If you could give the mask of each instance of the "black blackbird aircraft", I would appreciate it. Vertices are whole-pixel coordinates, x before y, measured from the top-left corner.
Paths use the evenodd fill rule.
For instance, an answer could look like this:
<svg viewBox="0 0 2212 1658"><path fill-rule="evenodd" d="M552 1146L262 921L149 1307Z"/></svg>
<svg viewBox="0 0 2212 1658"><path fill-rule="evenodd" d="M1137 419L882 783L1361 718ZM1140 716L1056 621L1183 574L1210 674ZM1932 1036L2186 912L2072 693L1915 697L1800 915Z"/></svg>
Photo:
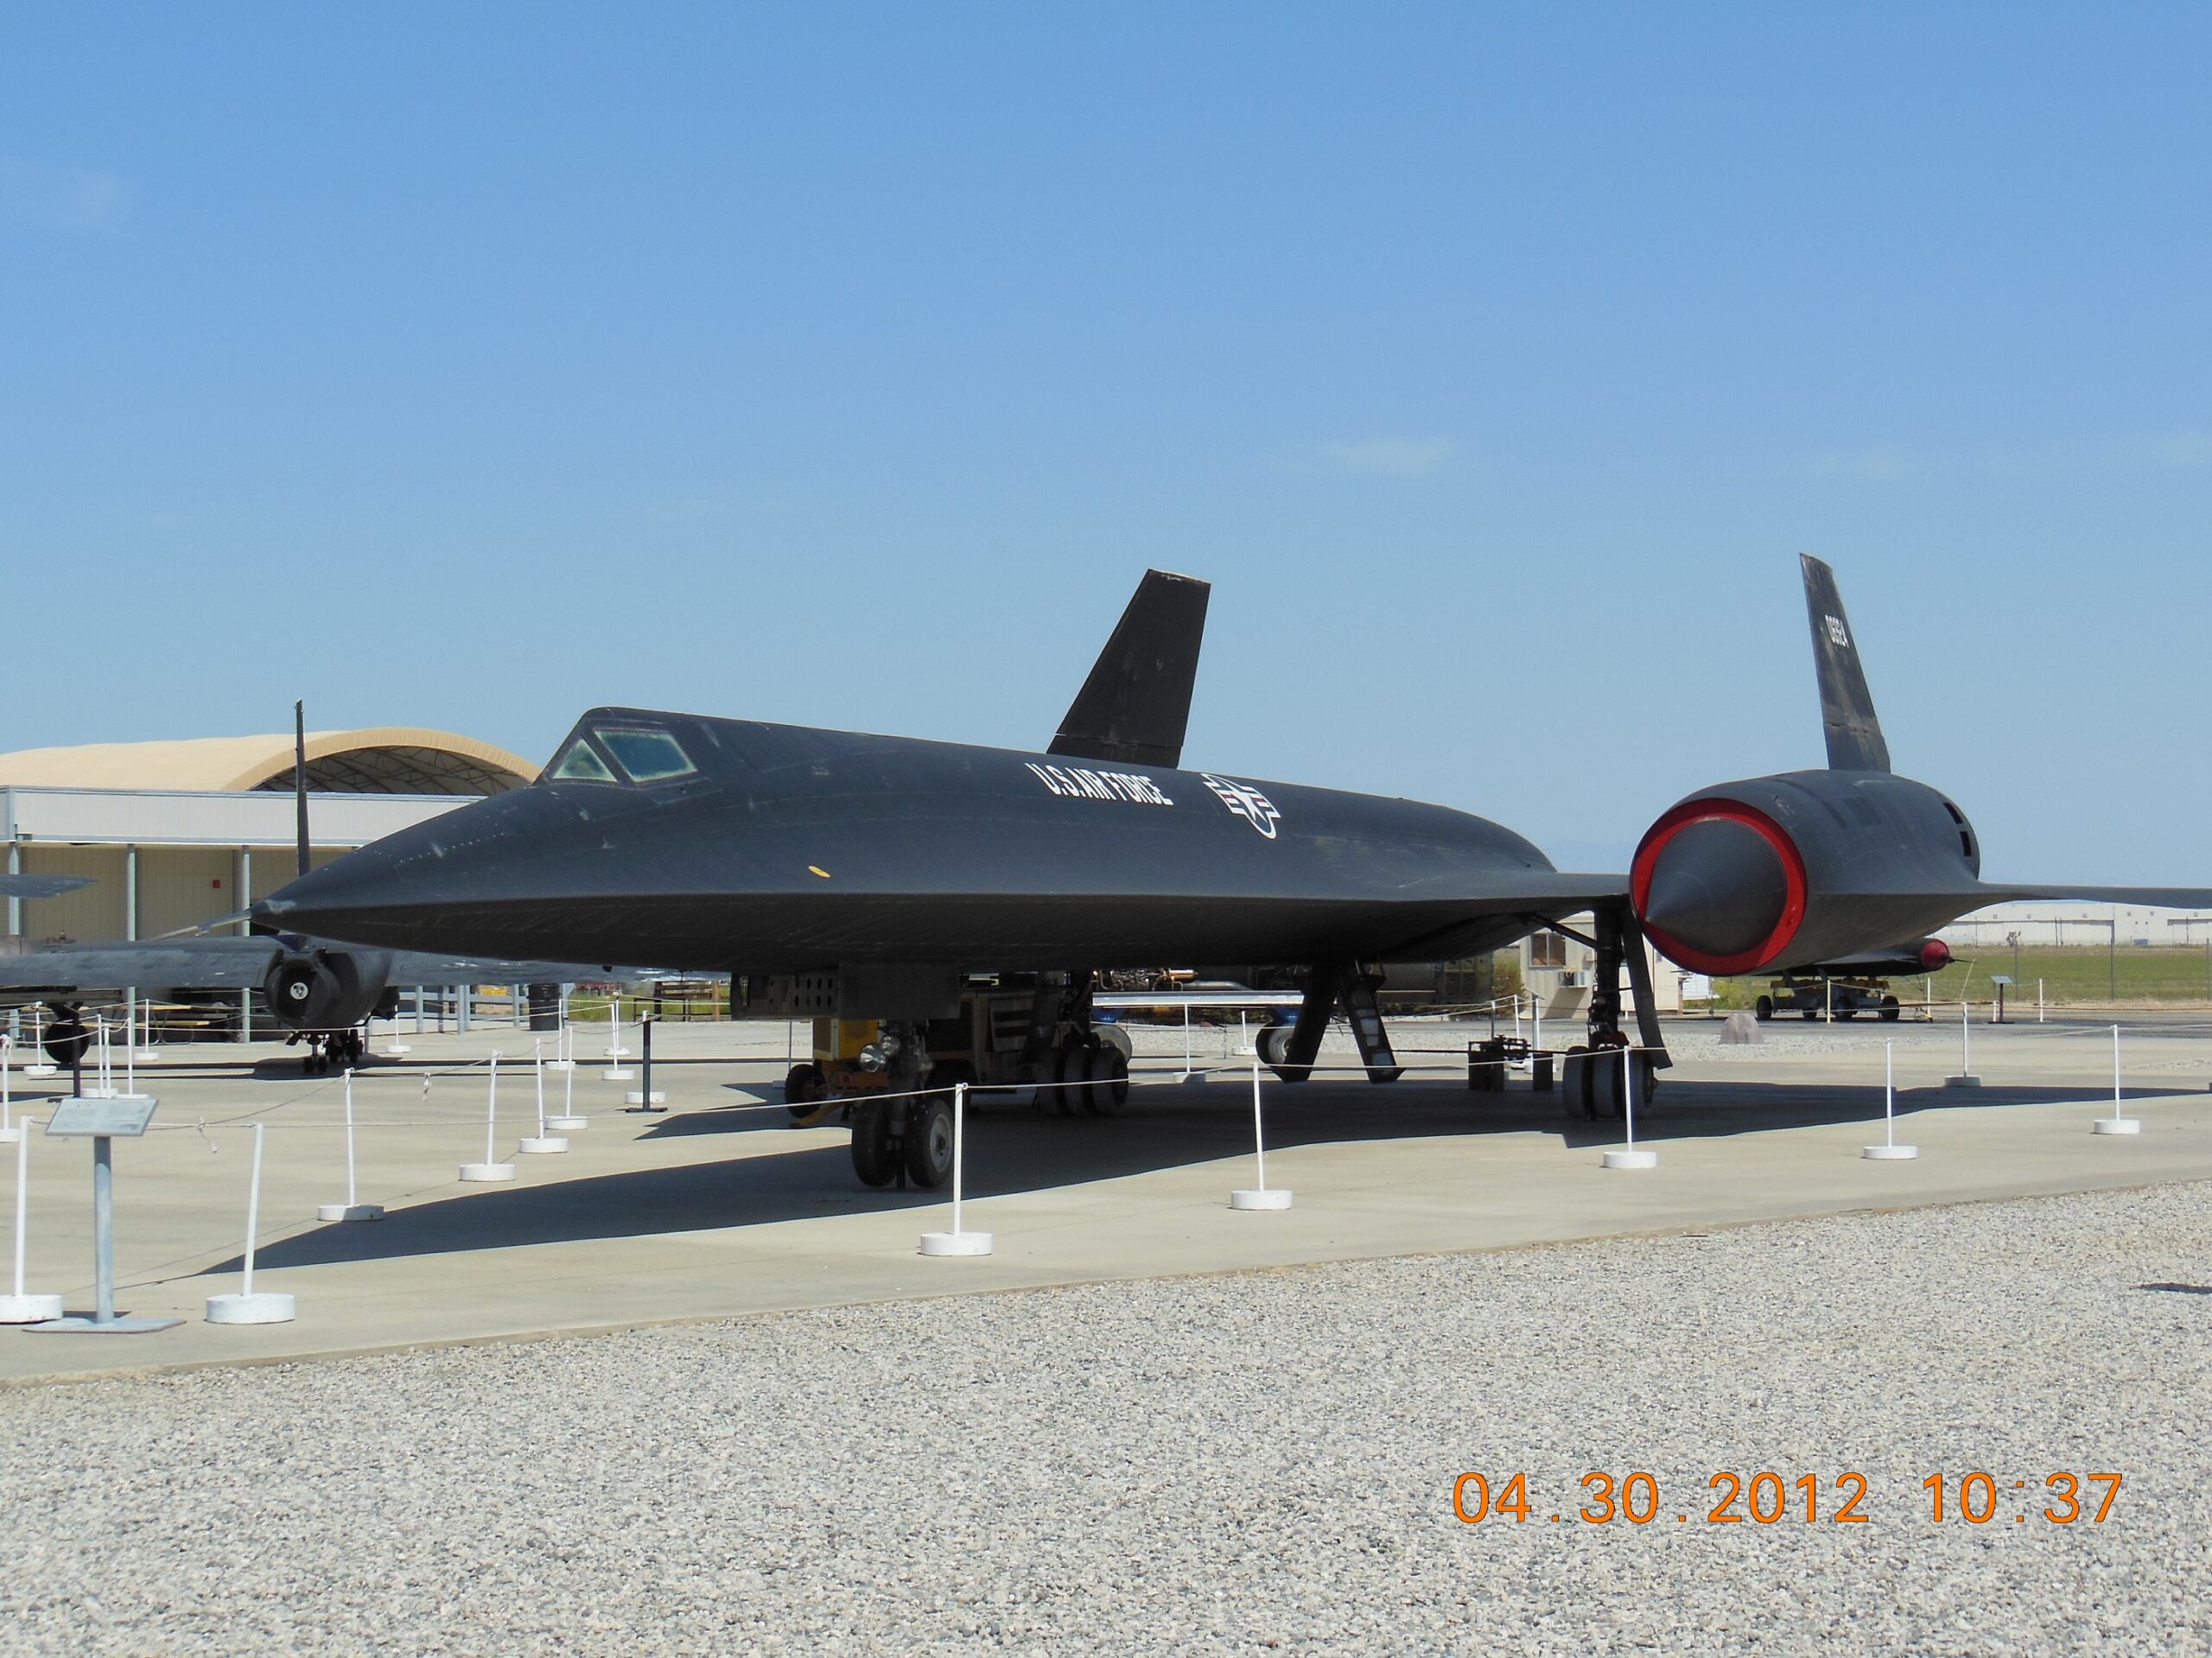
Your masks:
<svg viewBox="0 0 2212 1658"><path fill-rule="evenodd" d="M1046 752L1031 753L623 707L585 714L537 782L397 833L286 886L256 908L264 922L373 946L586 960L652 958L680 969L728 971L755 1012L885 1020L886 1084L894 1092L978 1075L998 1040L1017 1045L1022 1076L1082 1083L1088 1109L1109 1109L1127 1088L1120 1054L1101 1045L1089 1018L1093 972L1174 961L1278 963L1304 970L1296 1024L1268 1033L1262 1055L1287 1082L1309 1076L1332 1015L1344 1012L1372 1081L1399 1075L1374 1001L1382 962L1463 959L1588 910L1597 951L1587 1048L1627 1046L1619 983L1627 974L1645 1081L1665 1063L1637 911L1662 949L1694 970L1740 974L1892 947L1978 906L2014 896L2079 895L2200 904L2212 893L1980 886L1971 829L1947 798L1891 774L1831 576L1806 561L1833 767L1706 790L1675 806L1645 835L1630 876L1560 873L1532 843L1491 821L1434 805L1179 769L1209 588L1191 578L1148 572ZM853 1151L862 1179L880 1185L899 1168L933 1185L949 1169L950 1134L943 1099L858 1104ZM982 982L1032 988L1027 1020L973 1020L958 1058L938 1064ZM1584 1062L1567 1066L1568 1110L1618 1115L1621 1065Z"/></svg>
<svg viewBox="0 0 2212 1658"><path fill-rule="evenodd" d="M593 959L647 956L677 968L732 972L757 1010L888 1020L891 1083L901 1092L930 1070L927 1023L957 1018L965 988L980 979L1033 987L1033 1014L1016 1034L1033 1078L1095 1082L1085 1104L1106 1109L1127 1089L1119 1055L1100 1046L1089 1017L1093 971L1174 961L1277 962L1305 969L1304 1001L1294 1026L1270 1033L1266 1057L1287 1081L1309 1075L1330 1018L1341 1006L1376 1081L1399 1074L1374 1002L1381 962L1453 960L1503 946L1555 917L1595 907L1608 959L1642 969L1622 876L1560 874L1529 841L1490 821L1440 806L1179 769L1210 588L1202 581L1148 572L1046 751L1033 753L634 708L602 707L584 715L537 783L392 835L280 889L257 912L268 922L370 945ZM886 1147L908 1146L907 1170L927 1185L940 1175L941 1101L859 1118L855 1145L864 1178L887 1171ZM1592 1038L1620 1044L1618 992L1593 1000ZM1659 1045L1645 990L1646 1042Z"/></svg>

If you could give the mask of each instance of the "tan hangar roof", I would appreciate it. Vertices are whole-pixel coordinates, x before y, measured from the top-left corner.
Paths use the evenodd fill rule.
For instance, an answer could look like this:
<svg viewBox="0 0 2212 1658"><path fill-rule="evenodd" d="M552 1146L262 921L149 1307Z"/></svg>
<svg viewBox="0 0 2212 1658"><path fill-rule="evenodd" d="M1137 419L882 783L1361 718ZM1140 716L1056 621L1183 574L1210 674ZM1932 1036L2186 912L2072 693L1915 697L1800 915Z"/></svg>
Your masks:
<svg viewBox="0 0 2212 1658"><path fill-rule="evenodd" d="M293 737L283 734L48 747L0 754L0 786L198 791L291 790L293 784ZM475 739L429 728L395 727L307 734L308 787L315 791L443 795L490 795L523 785L537 776L538 767L517 754Z"/></svg>

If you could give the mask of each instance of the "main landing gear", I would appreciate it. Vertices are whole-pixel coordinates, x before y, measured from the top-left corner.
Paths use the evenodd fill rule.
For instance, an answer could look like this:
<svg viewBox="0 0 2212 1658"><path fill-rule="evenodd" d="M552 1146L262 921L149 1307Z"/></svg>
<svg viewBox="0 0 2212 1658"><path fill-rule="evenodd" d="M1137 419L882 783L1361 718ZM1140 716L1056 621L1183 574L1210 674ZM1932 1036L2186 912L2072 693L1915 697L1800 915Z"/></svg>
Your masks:
<svg viewBox="0 0 2212 1658"><path fill-rule="evenodd" d="M365 1030L357 1027L341 1031L296 1032L291 1039L296 1042L304 1040L307 1050L301 1058L304 1075L325 1075L334 1069L358 1069L363 1062L366 1053Z"/></svg>
<svg viewBox="0 0 2212 1658"><path fill-rule="evenodd" d="M1660 1042L1656 1007L1649 981L1649 965L1641 940L1624 922L1621 911L1607 909L1596 912L1594 981L1588 1013L1588 1042L1572 1046L1564 1056L1560 1076L1563 1107L1571 1120L1620 1119L1625 1115L1630 1089L1638 1113L1649 1109L1658 1084L1660 1072L1669 1064ZM1621 1027L1623 1011L1619 983L1624 969L1629 976L1641 1041L1633 1044Z"/></svg>
<svg viewBox="0 0 2212 1658"><path fill-rule="evenodd" d="M952 1086L973 1077L958 1061L930 1065L923 1041L925 1032L913 1025L886 1024L881 1040L889 1062L884 1073L889 1093L908 1097L854 1102L851 1152L855 1174L865 1185L879 1188L896 1184L934 1190L950 1178L953 1162ZM939 1085L925 1093L913 1093L924 1084L925 1065L927 1080Z"/></svg>

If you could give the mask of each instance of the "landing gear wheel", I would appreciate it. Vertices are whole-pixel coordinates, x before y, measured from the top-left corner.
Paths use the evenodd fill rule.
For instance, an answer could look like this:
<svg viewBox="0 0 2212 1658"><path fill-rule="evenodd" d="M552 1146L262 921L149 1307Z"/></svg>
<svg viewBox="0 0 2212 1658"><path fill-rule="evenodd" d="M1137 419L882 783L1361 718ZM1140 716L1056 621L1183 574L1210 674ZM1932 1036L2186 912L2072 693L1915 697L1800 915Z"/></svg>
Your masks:
<svg viewBox="0 0 2212 1658"><path fill-rule="evenodd" d="M1624 1115L1622 1090L1623 1073L1618 1048L1608 1046L1592 1049L1586 1063L1587 1088L1590 1103L1586 1115L1592 1118L1618 1121Z"/></svg>
<svg viewBox="0 0 2212 1658"><path fill-rule="evenodd" d="M1900 1018L1900 1007L1897 998L1892 994L1885 994L1882 999L1878 1016L1882 1021L1896 1022Z"/></svg>
<svg viewBox="0 0 2212 1658"><path fill-rule="evenodd" d="M1261 1061L1268 1067L1278 1067L1287 1063L1287 1048L1295 1026L1288 1025L1276 1025L1263 1027L1256 1035L1255 1045Z"/></svg>
<svg viewBox="0 0 2212 1658"><path fill-rule="evenodd" d="M904 1138L904 1156L907 1175L917 1187L934 1190L950 1178L953 1163L953 1129L951 1107L944 1098L932 1096L912 1101Z"/></svg>
<svg viewBox="0 0 2212 1658"><path fill-rule="evenodd" d="M1569 1119L1592 1119L1595 1115L1592 1087L1592 1051L1585 1044L1569 1047L1563 1057L1561 1072L1562 1105Z"/></svg>
<svg viewBox="0 0 2212 1658"><path fill-rule="evenodd" d="M871 1102L856 1109L852 1134L852 1158L855 1173L864 1185L879 1188L890 1185L898 1173L898 1156L892 1141L890 1107L882 1102Z"/></svg>
<svg viewBox="0 0 2212 1658"><path fill-rule="evenodd" d="M1808 1022L1817 1020L1821 1011L1818 1007L1808 1007L1802 1011L1802 1018Z"/></svg>
<svg viewBox="0 0 2212 1658"><path fill-rule="evenodd" d="M1090 1091L1086 1084L1089 1051L1073 1042L1057 1050L1051 1078L1058 1085L1050 1090L1055 1109L1060 1115L1072 1115L1088 1109L1083 1099Z"/></svg>
<svg viewBox="0 0 2212 1658"><path fill-rule="evenodd" d="M1760 1022L1770 1022L1774 1013L1774 1004L1771 996L1762 994L1757 998L1754 1007L1755 1019Z"/></svg>
<svg viewBox="0 0 2212 1658"><path fill-rule="evenodd" d="M1128 1085L1127 1060L1117 1047L1103 1045L1087 1055L1086 1077L1089 1086L1075 1092L1081 1094L1086 1109L1094 1115L1117 1115L1128 1096Z"/></svg>
<svg viewBox="0 0 2212 1658"><path fill-rule="evenodd" d="M73 1012L57 1018L45 1027L42 1047L49 1060L60 1069L67 1070L78 1062L91 1045L92 1038L79 1017Z"/></svg>

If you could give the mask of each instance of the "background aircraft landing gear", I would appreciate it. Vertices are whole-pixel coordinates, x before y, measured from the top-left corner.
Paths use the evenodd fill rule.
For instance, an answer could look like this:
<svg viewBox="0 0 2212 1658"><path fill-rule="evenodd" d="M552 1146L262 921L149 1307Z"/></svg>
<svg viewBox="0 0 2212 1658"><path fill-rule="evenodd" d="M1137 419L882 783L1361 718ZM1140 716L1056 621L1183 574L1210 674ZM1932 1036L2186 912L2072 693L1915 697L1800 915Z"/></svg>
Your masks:
<svg viewBox="0 0 2212 1658"><path fill-rule="evenodd" d="M889 1185L899 1173L899 1151L893 1134L892 1102L871 1102L858 1106L854 1115L851 1147L855 1172L864 1185L878 1188Z"/></svg>

